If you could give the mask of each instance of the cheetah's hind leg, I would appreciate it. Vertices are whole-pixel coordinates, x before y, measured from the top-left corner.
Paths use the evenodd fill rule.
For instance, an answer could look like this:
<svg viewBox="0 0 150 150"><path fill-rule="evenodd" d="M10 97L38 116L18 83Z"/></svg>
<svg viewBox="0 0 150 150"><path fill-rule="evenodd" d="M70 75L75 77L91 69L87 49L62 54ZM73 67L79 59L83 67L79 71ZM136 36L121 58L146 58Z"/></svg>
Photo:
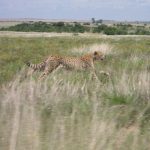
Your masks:
<svg viewBox="0 0 150 150"><path fill-rule="evenodd" d="M39 80L42 80L43 79L51 73L55 71L53 70L57 71L61 68L63 67L59 64L56 65L50 66L49 66L45 68L44 72L40 75Z"/></svg>

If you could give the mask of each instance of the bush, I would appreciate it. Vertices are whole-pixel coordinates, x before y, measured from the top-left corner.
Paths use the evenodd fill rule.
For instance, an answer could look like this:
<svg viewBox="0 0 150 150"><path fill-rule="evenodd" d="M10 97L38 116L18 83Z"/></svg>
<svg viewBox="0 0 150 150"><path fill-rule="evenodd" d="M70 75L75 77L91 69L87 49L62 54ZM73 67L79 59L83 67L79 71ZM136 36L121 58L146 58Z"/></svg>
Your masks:
<svg viewBox="0 0 150 150"><path fill-rule="evenodd" d="M103 24L100 25L96 24L92 27L91 28L90 23L84 23L82 26L82 24L77 22L71 23L58 22L50 23L43 22L39 21L40 22L34 22L24 23L13 26L11 26L7 28L1 28L0 30L3 31L17 31L28 32L32 31L37 32L67 32L78 33L91 32L91 31L94 33L103 33L109 35L124 35L129 34L146 35L150 35L150 31L144 26L135 26L128 24L115 24L112 26L110 26Z"/></svg>

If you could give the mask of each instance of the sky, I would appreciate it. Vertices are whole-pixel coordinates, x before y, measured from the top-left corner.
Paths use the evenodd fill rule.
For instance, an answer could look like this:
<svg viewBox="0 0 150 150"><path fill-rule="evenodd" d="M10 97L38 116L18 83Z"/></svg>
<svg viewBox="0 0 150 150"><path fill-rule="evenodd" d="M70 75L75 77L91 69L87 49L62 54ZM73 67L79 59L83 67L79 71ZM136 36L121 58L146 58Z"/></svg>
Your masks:
<svg viewBox="0 0 150 150"><path fill-rule="evenodd" d="M4 19L8 18L9 19L26 18L45 19L69 19L86 20L90 20L91 18L100 19L110 20L131 21L150 21L150 0L0 0L0 19Z"/></svg>

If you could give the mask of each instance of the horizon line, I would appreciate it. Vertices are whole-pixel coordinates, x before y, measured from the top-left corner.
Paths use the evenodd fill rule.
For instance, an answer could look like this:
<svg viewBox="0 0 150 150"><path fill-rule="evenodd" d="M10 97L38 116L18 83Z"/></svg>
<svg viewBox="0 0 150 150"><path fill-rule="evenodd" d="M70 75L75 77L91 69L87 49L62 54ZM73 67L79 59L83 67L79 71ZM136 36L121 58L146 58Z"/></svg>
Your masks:
<svg viewBox="0 0 150 150"><path fill-rule="evenodd" d="M15 18L1 18L0 16L0 21L12 21L27 20L31 21L34 20L41 20L56 21L60 21L58 20L65 21L85 21L83 22L89 21L87 22L91 21L92 18L94 18L96 20L110 21L119 22L150 22L150 20L129 20L115 19L106 19L100 18L98 19L94 17L88 19L87 18L83 19L79 19L75 18L76 19L66 18L32 18L28 17L22 18L15 17L17 18L13 17Z"/></svg>

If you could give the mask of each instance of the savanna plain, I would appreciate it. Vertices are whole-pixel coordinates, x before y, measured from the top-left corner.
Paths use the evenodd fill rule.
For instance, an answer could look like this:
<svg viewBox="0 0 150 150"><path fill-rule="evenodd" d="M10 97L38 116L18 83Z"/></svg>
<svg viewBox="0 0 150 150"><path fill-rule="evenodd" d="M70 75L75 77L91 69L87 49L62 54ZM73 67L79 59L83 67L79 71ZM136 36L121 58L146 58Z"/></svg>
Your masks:
<svg viewBox="0 0 150 150"><path fill-rule="evenodd" d="M77 34L68 36L38 37L0 37L0 149L3 150L90 150L150 150L150 58L150 36L81 36ZM79 56L97 50L102 51L106 56L104 60L95 63L96 71L100 82L89 78L90 71L68 71L61 69L52 73L44 80L38 82L39 72L35 73L31 76L27 76L27 67L24 62L29 61L34 63L38 63L45 59L49 54L53 54L66 56ZM110 73L110 77L106 76L100 73L102 70Z"/></svg>

